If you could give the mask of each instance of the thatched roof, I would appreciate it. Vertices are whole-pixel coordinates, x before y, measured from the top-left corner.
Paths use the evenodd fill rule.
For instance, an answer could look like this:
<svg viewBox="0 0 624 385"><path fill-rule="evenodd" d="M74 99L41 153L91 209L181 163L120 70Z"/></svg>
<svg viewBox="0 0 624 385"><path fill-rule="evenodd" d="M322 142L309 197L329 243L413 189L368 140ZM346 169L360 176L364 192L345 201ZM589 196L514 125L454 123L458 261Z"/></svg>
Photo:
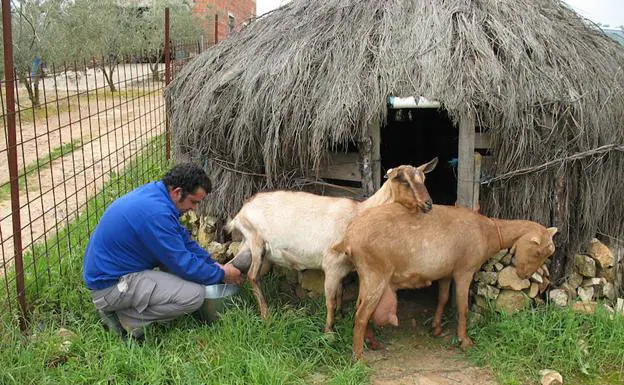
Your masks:
<svg viewBox="0 0 624 385"><path fill-rule="evenodd" d="M624 210L624 191L619 184L624 171L624 49L558 0L296 0L260 19L203 54L182 69L166 93L177 155L207 161L216 187L209 210L220 215L236 212L244 199L259 189L292 186L297 177L314 174L328 148L360 136L371 122L387 116L387 95L420 96L440 101L455 121L468 110L476 114L479 124L492 132L496 166L487 173L497 175L554 161L537 172L520 173L491 182L483 194L489 215L532 219L552 225L557 180L564 181L566 195L561 218L569 225L560 237L573 251L597 232L622 237ZM616 145L591 152L605 145Z"/></svg>

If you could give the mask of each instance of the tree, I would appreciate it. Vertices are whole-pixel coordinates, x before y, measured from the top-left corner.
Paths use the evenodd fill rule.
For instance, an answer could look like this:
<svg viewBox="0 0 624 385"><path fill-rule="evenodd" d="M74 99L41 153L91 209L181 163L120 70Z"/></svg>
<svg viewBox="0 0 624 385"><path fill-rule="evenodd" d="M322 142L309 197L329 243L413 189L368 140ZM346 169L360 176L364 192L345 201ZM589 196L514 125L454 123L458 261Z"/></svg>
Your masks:
<svg viewBox="0 0 624 385"><path fill-rule="evenodd" d="M64 15L63 22L65 36L62 42L66 57L81 60L87 57L95 57L98 64L102 70L109 88L112 92L116 91L114 79L114 73L126 54L130 53L137 31L138 11L137 7L119 6L115 0L74 0L67 10Z"/></svg>
<svg viewBox="0 0 624 385"><path fill-rule="evenodd" d="M187 43L197 39L201 33L201 28L197 19L192 15L192 7L188 1L180 0L154 0L151 4L149 8L142 13L139 21L141 33L140 38L135 40L135 47L138 51L142 51L146 52L149 59L150 68L154 80L158 80L159 76L158 65L163 56L164 50L164 20L165 8L169 6L170 12L170 38L171 42L182 42Z"/></svg>
<svg viewBox="0 0 624 385"><path fill-rule="evenodd" d="M114 75L117 68L129 54L146 53L154 78L158 78L158 65L163 55L164 21L164 8L170 7L171 41L189 41L198 37L200 29L191 12L192 7L187 0L154 0L146 6L139 6L130 1L108 0L13 0L12 5L12 13L15 68L20 81L26 88L33 107L39 107L39 81L44 75L44 66L84 60L93 57L103 73L110 90L116 91Z"/></svg>
<svg viewBox="0 0 624 385"><path fill-rule="evenodd" d="M66 0L23 0L12 2L12 18L13 58L15 70L15 74L20 82L25 86L33 109L40 106L39 84L44 75L45 62L54 61L58 52L54 48L54 42L57 38L55 25L57 25L61 11L67 2Z"/></svg>

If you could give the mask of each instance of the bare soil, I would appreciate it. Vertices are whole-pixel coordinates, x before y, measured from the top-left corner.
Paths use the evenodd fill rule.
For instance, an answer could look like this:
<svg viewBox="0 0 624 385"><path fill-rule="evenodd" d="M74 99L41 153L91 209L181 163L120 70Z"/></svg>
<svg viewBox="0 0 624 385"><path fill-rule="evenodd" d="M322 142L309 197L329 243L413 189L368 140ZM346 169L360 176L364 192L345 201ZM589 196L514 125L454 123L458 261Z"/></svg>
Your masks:
<svg viewBox="0 0 624 385"><path fill-rule="evenodd" d="M450 322L445 325L443 336L438 338L431 336L431 322L435 310L436 290L428 290L413 290L400 292L398 308L399 328L385 327L378 335L386 347L376 351L366 350L364 358L370 367L374 369L370 383L374 385L497 385L491 370L477 367L468 361L463 352L451 343L451 338L456 332L456 324ZM447 313L451 304L447 305Z"/></svg>
<svg viewBox="0 0 624 385"><path fill-rule="evenodd" d="M26 188L22 189L19 198L21 210L22 244L26 250L33 242L41 240L43 235L59 229L78 215L88 200L97 193L108 180L112 170L120 174L128 163L152 137L164 131L164 100L159 92L121 105L117 100L114 108L109 100L105 106L102 101L86 103L78 110L63 113L55 119L20 124L18 136L18 162L21 166L30 164L45 156L54 148L81 138L85 143L83 147L56 160L28 179ZM2 254L0 262L0 275L13 264L14 250L11 211L11 203L8 199L0 202L0 239ZM0 181L8 181L8 164L3 161L0 167ZM3 140L1 151L6 148Z"/></svg>

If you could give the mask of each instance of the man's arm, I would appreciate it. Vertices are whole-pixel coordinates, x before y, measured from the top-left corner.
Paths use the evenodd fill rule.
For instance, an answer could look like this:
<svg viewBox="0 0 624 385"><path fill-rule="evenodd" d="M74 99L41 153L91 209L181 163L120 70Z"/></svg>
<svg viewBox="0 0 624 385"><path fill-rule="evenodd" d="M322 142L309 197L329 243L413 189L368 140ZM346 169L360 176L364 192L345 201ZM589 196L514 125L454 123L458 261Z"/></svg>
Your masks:
<svg viewBox="0 0 624 385"><path fill-rule="evenodd" d="M207 264L216 264L224 270L225 274L223 280L227 283L241 284L243 278L240 271L237 268L230 264L221 264L212 259L209 253L194 240L191 238L187 228L182 225L182 230L185 244L190 251L203 258Z"/></svg>
<svg viewBox="0 0 624 385"><path fill-rule="evenodd" d="M206 263L212 264L217 263L212 258L209 252L199 245L196 241L191 238L190 234L186 228L182 225L182 235L184 239L184 242L188 250L193 253L200 257L206 261Z"/></svg>
<svg viewBox="0 0 624 385"><path fill-rule="evenodd" d="M177 219L172 215L156 215L146 219L141 236L144 246L150 254L154 255L158 260L169 272L187 280L206 285L214 284L223 281L225 273L223 268L218 264L214 263L205 250L203 251L208 258L187 248L185 236Z"/></svg>

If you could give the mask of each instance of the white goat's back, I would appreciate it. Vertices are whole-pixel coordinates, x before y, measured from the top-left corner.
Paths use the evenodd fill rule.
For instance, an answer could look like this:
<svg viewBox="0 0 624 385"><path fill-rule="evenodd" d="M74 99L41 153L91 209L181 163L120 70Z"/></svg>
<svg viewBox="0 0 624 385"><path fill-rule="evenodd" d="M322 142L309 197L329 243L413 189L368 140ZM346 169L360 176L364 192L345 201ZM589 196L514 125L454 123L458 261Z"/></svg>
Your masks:
<svg viewBox="0 0 624 385"><path fill-rule="evenodd" d="M320 269L323 255L327 249L342 239L348 225L356 213L358 202L345 198L326 197L304 192L284 191L273 191L275 192L258 193L245 204L230 224L240 230L247 240L254 232L262 238L266 247L266 256L271 262L298 270L307 269Z"/></svg>

